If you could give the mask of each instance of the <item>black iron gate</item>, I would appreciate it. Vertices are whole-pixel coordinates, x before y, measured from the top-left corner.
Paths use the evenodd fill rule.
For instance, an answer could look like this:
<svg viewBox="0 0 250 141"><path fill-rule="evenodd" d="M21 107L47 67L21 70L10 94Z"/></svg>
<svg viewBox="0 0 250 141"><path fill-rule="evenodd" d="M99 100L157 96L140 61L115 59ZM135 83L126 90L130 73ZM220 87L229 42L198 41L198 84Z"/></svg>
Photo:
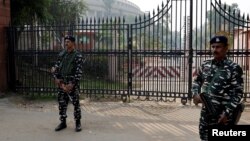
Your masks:
<svg viewBox="0 0 250 141"><path fill-rule="evenodd" d="M49 71L58 53L63 47L63 37L67 34L73 34L77 38L76 42L77 48L85 55L84 71L84 75L81 81L81 92L90 96L103 96L107 95L131 97L149 100L153 99L165 101L169 98L178 98L191 99L191 83L197 68L203 60L212 57L208 42L213 35L220 34L228 36L231 47L229 53L229 57L239 63L244 68L244 80L245 84L244 88L245 98L250 97L250 75L249 71L250 67L249 47L250 39L249 29L250 25L248 15L240 14L237 7L230 6L214 0L168 0L151 13L146 13L135 18L134 24L126 24L124 18L87 19L79 21L73 25L66 24L68 23L27 25L25 27L17 26L13 26L9 28L10 62L10 85L19 92L28 93L44 93L48 94L55 93L56 89L54 85Z"/></svg>

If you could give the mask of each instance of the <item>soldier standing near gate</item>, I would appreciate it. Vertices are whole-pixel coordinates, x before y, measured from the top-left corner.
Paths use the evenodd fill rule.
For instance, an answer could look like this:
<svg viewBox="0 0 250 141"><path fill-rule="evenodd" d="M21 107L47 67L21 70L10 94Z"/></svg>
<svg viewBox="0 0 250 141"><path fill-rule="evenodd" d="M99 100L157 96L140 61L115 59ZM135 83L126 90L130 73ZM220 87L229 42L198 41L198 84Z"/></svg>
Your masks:
<svg viewBox="0 0 250 141"><path fill-rule="evenodd" d="M228 49L228 41L227 37L223 36L214 36L210 41L210 45L212 49L214 57L213 59L209 59L204 61L199 68L197 76L194 79L192 86L193 101L196 105L199 103L203 103L200 115L199 128L200 139L203 141L208 141L208 126L211 125L218 125L216 124L225 125L232 125L236 124L236 123L233 117L233 114L237 108L242 99L243 95L243 71L241 67L236 63L231 60L226 56ZM212 117L208 115L208 111L207 113L209 107L203 106L205 105L201 98L203 93L208 98L211 105L215 110Z"/></svg>
<svg viewBox="0 0 250 141"><path fill-rule="evenodd" d="M69 100L71 101L74 106L74 117L76 125L75 131L81 131L81 110L79 100L79 82L82 75L82 71L83 59L82 55L75 49L75 38L72 36L67 36L64 38L66 49L59 53L59 56L57 61L53 67L52 67L51 71L55 80L55 83L58 87L58 95L59 111L60 119L61 123L55 128L55 131L59 131L67 127L66 121L67 115L66 113Z"/></svg>

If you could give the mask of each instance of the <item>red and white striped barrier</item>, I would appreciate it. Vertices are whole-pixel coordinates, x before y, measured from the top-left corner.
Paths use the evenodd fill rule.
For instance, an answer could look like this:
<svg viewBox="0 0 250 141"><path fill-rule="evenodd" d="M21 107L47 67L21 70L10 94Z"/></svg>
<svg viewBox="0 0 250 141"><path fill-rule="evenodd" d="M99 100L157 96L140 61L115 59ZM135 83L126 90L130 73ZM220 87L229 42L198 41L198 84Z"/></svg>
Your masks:
<svg viewBox="0 0 250 141"><path fill-rule="evenodd" d="M179 66L142 66L144 67L137 66L132 69L132 73L133 77L145 77L162 78L178 78L182 76L187 76L187 74L185 75L181 73L186 73L189 71L187 70L181 70L181 67ZM194 77L197 73L196 69L194 67L193 70L192 74Z"/></svg>
<svg viewBox="0 0 250 141"><path fill-rule="evenodd" d="M133 77L180 77L180 67L166 66L167 67L163 66L151 66L139 67L140 66L133 68L132 71Z"/></svg>

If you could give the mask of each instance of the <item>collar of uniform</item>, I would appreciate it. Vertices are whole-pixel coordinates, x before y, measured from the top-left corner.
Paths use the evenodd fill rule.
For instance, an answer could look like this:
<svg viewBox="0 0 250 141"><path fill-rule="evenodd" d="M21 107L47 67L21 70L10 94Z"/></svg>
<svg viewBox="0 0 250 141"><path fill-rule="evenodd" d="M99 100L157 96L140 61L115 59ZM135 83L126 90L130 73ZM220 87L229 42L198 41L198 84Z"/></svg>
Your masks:
<svg viewBox="0 0 250 141"><path fill-rule="evenodd" d="M212 64L216 65L217 66L223 66L225 63L227 59L227 57L225 57L225 58L219 61L218 61L214 59L212 60Z"/></svg>
<svg viewBox="0 0 250 141"><path fill-rule="evenodd" d="M67 50L67 54L71 54L75 52L76 50L77 49L73 49L73 50L69 52Z"/></svg>

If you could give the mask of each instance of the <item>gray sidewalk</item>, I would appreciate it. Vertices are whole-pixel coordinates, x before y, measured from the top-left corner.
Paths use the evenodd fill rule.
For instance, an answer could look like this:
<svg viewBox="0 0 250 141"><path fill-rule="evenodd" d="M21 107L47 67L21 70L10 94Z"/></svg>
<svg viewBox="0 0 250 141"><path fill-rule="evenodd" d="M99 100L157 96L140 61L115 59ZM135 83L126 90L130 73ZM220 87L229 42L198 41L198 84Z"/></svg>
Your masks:
<svg viewBox="0 0 250 141"><path fill-rule="evenodd" d="M0 137L0 141L58 141L56 140L65 141L143 141L199 141L198 132L198 124L200 107L192 106L183 106L177 102L175 103L147 102L148 101L140 102L136 101L131 103L113 102L91 102L81 101L83 112L83 119L82 120L83 128L82 132L77 133L74 131L73 106L70 104L68 111L68 128L59 132L55 132L54 129L59 122L58 117L57 102L30 104L14 104L5 98L0 100L0 122L1 126ZM250 110L246 109L239 124L250 124Z"/></svg>

